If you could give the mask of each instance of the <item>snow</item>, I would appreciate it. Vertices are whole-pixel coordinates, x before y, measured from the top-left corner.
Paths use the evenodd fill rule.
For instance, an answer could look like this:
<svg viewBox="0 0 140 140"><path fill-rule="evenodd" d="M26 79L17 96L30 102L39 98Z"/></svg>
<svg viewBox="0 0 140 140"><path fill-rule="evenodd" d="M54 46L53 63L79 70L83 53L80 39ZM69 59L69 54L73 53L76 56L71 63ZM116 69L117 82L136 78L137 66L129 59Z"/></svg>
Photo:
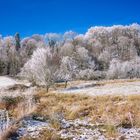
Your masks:
<svg viewBox="0 0 140 140"><path fill-rule="evenodd" d="M13 85L17 84L16 80L13 79L5 76L0 76L0 89L3 88L5 88L9 86L13 86Z"/></svg>
<svg viewBox="0 0 140 140"><path fill-rule="evenodd" d="M79 119L73 120L68 120L62 119L61 122L61 126L62 128L58 134L62 135L61 136L61 138L66 139L68 138L74 140L91 140L95 139L102 140L108 140L102 131L104 131L104 129L99 127L100 126L91 123L90 120L92 119L88 118L84 118L83 120ZM118 126L117 131L119 134L119 135L116 139L118 140L122 138L124 138L128 140L139 140L140 138L140 128L125 128L119 127Z"/></svg>
<svg viewBox="0 0 140 140"><path fill-rule="evenodd" d="M32 95L36 93L36 91L35 93L37 87L31 87L31 83L27 82L29 81L24 80L20 80L11 78L7 76L0 76L0 99L3 97L7 96L11 97L24 96ZM10 88L13 89L11 88L17 85L20 85L19 88L18 88L15 90L10 90ZM28 88L23 89L21 88L20 90L20 86L23 87L21 86L25 87L24 86Z"/></svg>
<svg viewBox="0 0 140 140"><path fill-rule="evenodd" d="M102 140L107 140L106 136L102 133L103 129L99 128L97 124L96 125L91 123L91 119L89 118L80 119L70 120L66 120L61 118L60 122L61 126L61 130L60 130L57 132L56 133L61 136L62 139L82 140L91 140L95 139ZM40 132L44 130L45 129L52 129L50 126L49 122L45 121L45 122L40 121L27 118L27 119L22 120L22 127L19 128L17 132L19 138L23 136L30 136L33 138L39 138L40 134ZM138 128L126 128L118 127L117 130L120 135L119 135L118 139L122 137L124 137L127 139L135 140L140 138L140 129Z"/></svg>
<svg viewBox="0 0 140 140"><path fill-rule="evenodd" d="M91 95L95 96L102 95L127 95L140 94L140 80L136 80L138 81L129 82L129 81L122 82L116 83L118 82L114 83L101 85L96 85L96 82L92 82L83 84L81 85L82 84L72 87L68 88L64 90L58 91L60 93L72 93Z"/></svg>
<svg viewBox="0 0 140 140"><path fill-rule="evenodd" d="M24 127L19 128L17 132L19 136L19 137L29 135L33 138L38 137L41 131L46 128L49 128L49 126L48 122L43 122L31 119L27 119L26 121L26 119L22 121L22 126Z"/></svg>
<svg viewBox="0 0 140 140"><path fill-rule="evenodd" d="M139 140L140 138L140 128L119 128L118 130L121 135L122 136L129 140Z"/></svg>
<svg viewBox="0 0 140 140"><path fill-rule="evenodd" d="M95 125L91 123L90 122L91 119L89 118L85 118L82 120L83 119L69 120L62 119L61 122L61 126L62 128L58 134L60 134L62 139L66 139L79 140L91 140L99 138L97 139L100 140L107 140L104 135L101 134L101 133Z"/></svg>

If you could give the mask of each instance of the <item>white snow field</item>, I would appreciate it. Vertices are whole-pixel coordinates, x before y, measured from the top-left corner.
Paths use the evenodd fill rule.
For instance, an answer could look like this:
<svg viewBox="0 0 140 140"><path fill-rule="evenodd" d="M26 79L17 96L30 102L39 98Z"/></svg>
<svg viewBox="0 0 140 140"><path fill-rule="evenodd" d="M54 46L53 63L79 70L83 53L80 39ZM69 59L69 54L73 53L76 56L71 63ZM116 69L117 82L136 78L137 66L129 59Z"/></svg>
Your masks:
<svg viewBox="0 0 140 140"><path fill-rule="evenodd" d="M109 80L101 82L93 82L93 81L83 84L85 83L77 85L63 90L59 90L58 92L63 93L70 93L91 95L95 96L106 95L127 95L140 94L140 79L135 79L137 80L118 80L112 81L114 80Z"/></svg>

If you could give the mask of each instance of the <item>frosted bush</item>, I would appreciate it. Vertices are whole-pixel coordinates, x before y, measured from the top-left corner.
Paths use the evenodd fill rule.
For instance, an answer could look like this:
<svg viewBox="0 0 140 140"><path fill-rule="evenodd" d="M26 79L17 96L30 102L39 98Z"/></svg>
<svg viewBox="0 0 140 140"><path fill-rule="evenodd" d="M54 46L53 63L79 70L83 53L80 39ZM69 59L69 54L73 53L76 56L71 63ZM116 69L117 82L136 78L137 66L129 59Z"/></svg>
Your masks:
<svg viewBox="0 0 140 140"><path fill-rule="evenodd" d="M83 70L80 70L79 74L77 76L78 79L87 80L89 80L93 78L93 70L91 69L87 69Z"/></svg>
<svg viewBox="0 0 140 140"><path fill-rule="evenodd" d="M107 74L103 71L95 71L92 69L84 69L86 70L82 70L77 74L77 78L79 79L86 80L95 80L104 79L106 75L104 74Z"/></svg>
<svg viewBox="0 0 140 140"><path fill-rule="evenodd" d="M60 80L64 80L66 82L65 87L67 86L67 82L75 78L75 74L77 73L77 66L78 68L77 64L73 58L68 56L64 56L61 61L60 68L57 70L56 75L57 79Z"/></svg>
<svg viewBox="0 0 140 140"><path fill-rule="evenodd" d="M112 60L108 71L107 78L111 79L120 78L139 78L140 76L140 57L136 57L136 58L130 61L120 62L122 61L116 60Z"/></svg>

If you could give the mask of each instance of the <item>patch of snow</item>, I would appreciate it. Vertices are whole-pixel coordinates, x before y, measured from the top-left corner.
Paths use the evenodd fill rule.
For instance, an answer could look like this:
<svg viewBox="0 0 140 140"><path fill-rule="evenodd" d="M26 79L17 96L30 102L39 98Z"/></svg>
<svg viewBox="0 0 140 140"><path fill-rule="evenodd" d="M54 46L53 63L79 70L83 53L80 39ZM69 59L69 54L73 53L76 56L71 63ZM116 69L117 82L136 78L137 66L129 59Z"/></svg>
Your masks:
<svg viewBox="0 0 140 140"><path fill-rule="evenodd" d="M99 86L96 86L96 83L94 87L90 86L92 87L88 86L88 88L86 83L85 89L83 85L82 84L82 88L78 88L81 87L81 84L80 86L78 85L73 88L73 87L65 89L66 90L57 91L60 93L69 93L69 94L73 93L90 95L94 96L107 95L125 95L140 94L140 81L133 81L135 82L131 82L117 83L107 84ZM92 81L90 85L94 85Z"/></svg>
<svg viewBox="0 0 140 140"><path fill-rule="evenodd" d="M36 93L36 89L38 88L34 87L31 87L29 88L28 88L24 91L22 91L19 89L12 91L10 91L6 89L0 89L0 101L3 97L7 96L5 97L16 97L21 96L25 97L28 96L26 97L34 95Z"/></svg>
<svg viewBox="0 0 140 140"><path fill-rule="evenodd" d="M9 86L13 86L13 85L17 84L16 80L13 79L5 76L0 76L0 89L3 88L5 88Z"/></svg>
<svg viewBox="0 0 140 140"><path fill-rule="evenodd" d="M17 134L18 132L19 137L25 136L28 135L32 137L33 138L34 138L38 137L41 131L46 128L49 128L49 126L48 122L44 122L31 119L26 119L22 121L22 127L18 129Z"/></svg>
<svg viewBox="0 0 140 140"><path fill-rule="evenodd" d="M140 128L119 128L118 130L121 135L121 137L124 137L125 139L132 140L140 140Z"/></svg>
<svg viewBox="0 0 140 140"><path fill-rule="evenodd" d="M37 87L29 87L31 86L31 82L30 84L29 82L25 80L21 80L13 79L9 77L5 76L0 76L0 99L2 99L2 97L6 97L4 96L10 97L25 96L32 95L36 93L35 90L36 92ZM18 87L14 90L11 89L13 88L15 88L13 87Z"/></svg>
<svg viewBox="0 0 140 140"><path fill-rule="evenodd" d="M107 140L104 135L102 135L98 128L96 128L94 124L90 123L90 119L88 118L86 118L82 120L78 119L74 120L64 120L66 119L61 120L62 129L61 130L59 133L61 136L61 138L65 139L69 138L73 140L91 140L95 139L102 140Z"/></svg>
<svg viewBox="0 0 140 140"><path fill-rule="evenodd" d="M97 126L99 125L92 124L90 121L92 120L89 118L83 118L85 119L68 120L62 119L61 122L62 128L58 134L60 134L62 139L69 139L67 138L74 140L92 140L96 139L101 140L108 140L104 134L101 132L103 131L99 129L101 128ZM122 139L131 140L140 140L140 128L122 128L120 127L116 130L118 130L119 135L116 139L118 140L122 138Z"/></svg>
<svg viewBox="0 0 140 140"><path fill-rule="evenodd" d="M68 120L64 119L64 118L60 120L61 129L58 131L50 127L49 122L45 121L44 122L42 121L34 120L30 118L25 118L27 119L22 120L22 127L18 129L17 134L18 134L18 138L17 139L21 138L23 136L29 136L33 138L39 138L40 134L40 132L44 130L45 129L53 129L57 134L61 136L62 139L81 140L92 140L96 139L101 140L108 140L101 129L100 131L100 127L97 126L99 125L92 124L90 118L78 119L72 120ZM118 131L120 135L115 139L119 139L123 138L127 140L139 140L140 138L140 128L120 128L119 126Z"/></svg>

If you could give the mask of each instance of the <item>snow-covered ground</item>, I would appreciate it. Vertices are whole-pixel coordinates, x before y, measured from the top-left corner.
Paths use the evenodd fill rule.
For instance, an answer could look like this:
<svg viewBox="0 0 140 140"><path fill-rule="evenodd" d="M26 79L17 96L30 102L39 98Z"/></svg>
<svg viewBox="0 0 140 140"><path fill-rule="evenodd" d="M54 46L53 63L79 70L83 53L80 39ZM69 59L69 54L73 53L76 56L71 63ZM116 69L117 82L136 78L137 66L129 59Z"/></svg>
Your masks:
<svg viewBox="0 0 140 140"><path fill-rule="evenodd" d="M0 76L0 100L1 98L1 97L6 96L11 96L15 97L20 95L20 96L24 95L22 96L27 95L31 95L35 93L36 87L31 87L29 86L32 84L27 81L14 79L7 76ZM15 90L13 90L11 89L15 86L16 87Z"/></svg>
<svg viewBox="0 0 140 140"><path fill-rule="evenodd" d="M64 128L58 133L60 134L62 138L66 139L68 138L74 140L108 140L104 134L103 135L102 131L106 131L106 130L102 128L97 125L90 123L90 118L86 118L83 120L78 119L74 120L70 120L68 121L63 119L61 120L62 126L60 127ZM140 128L126 128L118 127L117 130L116 130L119 135L116 139L117 140L125 139L126 140L140 140ZM113 140L113 138L111 139Z"/></svg>
<svg viewBox="0 0 140 140"><path fill-rule="evenodd" d="M91 81L83 83L77 84L68 88L61 90L59 90L54 92L67 93L77 93L91 95L125 95L136 94L140 94L140 79L136 79L138 80L131 81L127 80L123 80L118 82L105 82L104 80L103 84L99 84L101 83L96 81ZM15 80L11 78L4 76L0 76L0 93L1 95L3 91L4 94L6 94L5 91L2 90L8 88L6 87L11 87L17 84L22 84L28 86L31 84L26 81L21 81ZM31 88L26 90L28 91L26 92L32 92ZM18 94L19 90L15 91L15 94ZM10 95L10 93L14 94L11 92L9 92Z"/></svg>
<svg viewBox="0 0 140 140"><path fill-rule="evenodd" d="M99 85L101 84L96 84L100 82L89 82L84 84L80 84L63 90L59 90L58 92L63 93L77 93L91 95L96 95L94 96L99 95L127 95L136 94L140 94L140 80L136 79L138 80L130 81L128 80L120 82L118 82L114 83L116 82L109 83L109 82Z"/></svg>
<svg viewBox="0 0 140 140"><path fill-rule="evenodd" d="M25 119L21 121L23 127L19 128L17 132L19 136L20 137L24 136L29 135L33 138L35 138L39 136L40 131L42 131L44 129L49 128L49 126L48 122L39 121L31 119Z"/></svg>
<svg viewBox="0 0 140 140"><path fill-rule="evenodd" d="M11 78L4 76L0 76L0 89L3 88L5 88L9 86L12 86L18 83L17 81Z"/></svg>
<svg viewBox="0 0 140 140"><path fill-rule="evenodd" d="M25 80L20 80L14 79L10 77L6 76L0 76L0 89L7 89L5 88L11 87L17 84L21 84L26 86L30 86L32 84L27 81Z"/></svg>

